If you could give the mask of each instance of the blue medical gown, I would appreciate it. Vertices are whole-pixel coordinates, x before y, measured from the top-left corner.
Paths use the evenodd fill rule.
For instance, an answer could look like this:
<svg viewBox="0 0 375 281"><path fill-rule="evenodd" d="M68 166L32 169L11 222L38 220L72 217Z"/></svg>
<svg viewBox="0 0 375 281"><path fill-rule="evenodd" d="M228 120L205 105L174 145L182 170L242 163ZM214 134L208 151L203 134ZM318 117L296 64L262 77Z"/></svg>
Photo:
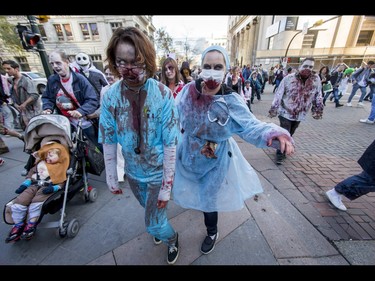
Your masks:
<svg viewBox="0 0 375 281"><path fill-rule="evenodd" d="M177 97L176 102L182 129L181 139L177 145L176 168L172 197L175 202L182 207L200 210L205 212L222 211L234 211L243 208L245 200L256 194L263 192L260 181L255 171L243 156L236 142L232 136L236 134L246 141L260 148L266 148L268 139L278 135L285 134L290 135L286 130L272 123L266 123L259 120L250 112L242 97L234 92L222 95L216 95L212 96L200 94L193 83L188 83ZM229 115L229 121L225 124L227 116L216 116L211 112L213 107L212 103L223 97L228 108L222 111L223 115ZM201 152L207 141L216 143L215 157L210 158L205 156ZM213 121L216 117L221 120L221 124ZM211 121L207 118L209 112Z"/></svg>

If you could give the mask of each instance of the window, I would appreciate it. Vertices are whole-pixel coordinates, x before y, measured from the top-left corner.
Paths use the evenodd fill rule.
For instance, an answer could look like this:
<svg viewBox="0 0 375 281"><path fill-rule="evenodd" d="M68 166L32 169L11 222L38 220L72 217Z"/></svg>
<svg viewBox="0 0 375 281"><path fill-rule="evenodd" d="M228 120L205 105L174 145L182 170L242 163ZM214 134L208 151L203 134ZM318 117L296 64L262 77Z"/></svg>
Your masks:
<svg viewBox="0 0 375 281"><path fill-rule="evenodd" d="M64 36L61 25L59 24L54 24L54 27L58 37L59 42L60 41L64 41Z"/></svg>
<svg viewBox="0 0 375 281"><path fill-rule="evenodd" d="M48 41L48 39L43 25L38 25L39 30L43 41Z"/></svg>
<svg viewBox="0 0 375 281"><path fill-rule="evenodd" d="M59 41L72 41L73 39L73 37L70 24L54 24L54 27L56 31L58 38Z"/></svg>
<svg viewBox="0 0 375 281"><path fill-rule="evenodd" d="M99 33L98 28L96 23L88 23L90 24L85 23L81 23L80 25L84 40L99 40Z"/></svg>
<svg viewBox="0 0 375 281"><path fill-rule="evenodd" d="M102 60L102 56L99 54L95 54L97 55L90 55L92 62L97 69L103 72L104 70L103 62Z"/></svg>
<svg viewBox="0 0 375 281"><path fill-rule="evenodd" d="M356 46L365 46L370 45L372 37L373 37L374 31L372 30L362 30L359 35L358 38Z"/></svg>
<svg viewBox="0 0 375 281"><path fill-rule="evenodd" d="M85 23L81 23L80 25L84 40L86 40L90 39L90 35L88 27L89 26Z"/></svg>
<svg viewBox="0 0 375 281"><path fill-rule="evenodd" d="M302 48L314 48L316 43L317 33L318 35L318 30L309 30L307 34L305 34L303 39Z"/></svg>
<svg viewBox="0 0 375 281"><path fill-rule="evenodd" d="M99 33L98 28L96 23L90 23L89 26L90 24L90 28L92 36L94 40L99 40Z"/></svg>
<svg viewBox="0 0 375 281"><path fill-rule="evenodd" d="M114 23L110 23L111 29L113 33L117 28L122 27L122 23L120 22L112 22Z"/></svg>
<svg viewBox="0 0 375 281"><path fill-rule="evenodd" d="M67 39L67 41L71 41L73 40L73 36L70 24L63 24L63 28Z"/></svg>
<svg viewBox="0 0 375 281"><path fill-rule="evenodd" d="M15 57L15 59L18 63L20 65L20 69L23 71L31 71L29 64L26 57L22 56L23 57Z"/></svg>

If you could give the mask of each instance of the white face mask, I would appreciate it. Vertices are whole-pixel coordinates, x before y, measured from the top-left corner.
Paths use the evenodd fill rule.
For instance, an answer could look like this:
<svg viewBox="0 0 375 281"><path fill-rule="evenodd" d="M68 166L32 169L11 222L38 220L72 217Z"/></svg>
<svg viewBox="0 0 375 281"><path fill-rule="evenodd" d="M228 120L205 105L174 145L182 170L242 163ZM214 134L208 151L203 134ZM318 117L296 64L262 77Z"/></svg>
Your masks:
<svg viewBox="0 0 375 281"><path fill-rule="evenodd" d="M219 83L221 83L224 77L224 71L220 70L208 69L203 69L201 73L200 72L199 77L203 79L204 81L213 80Z"/></svg>

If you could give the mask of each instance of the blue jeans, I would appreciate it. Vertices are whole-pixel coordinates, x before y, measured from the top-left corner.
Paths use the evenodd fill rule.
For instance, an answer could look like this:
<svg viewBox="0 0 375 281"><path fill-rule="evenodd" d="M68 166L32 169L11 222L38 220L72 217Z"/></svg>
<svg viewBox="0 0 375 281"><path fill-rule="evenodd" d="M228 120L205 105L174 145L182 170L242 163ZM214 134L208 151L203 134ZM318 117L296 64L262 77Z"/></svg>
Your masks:
<svg viewBox="0 0 375 281"><path fill-rule="evenodd" d="M369 174L364 171L360 173L360 174L349 177L339 183L335 186L335 190L346 197L351 200L353 200L357 198L370 192L374 192L375 190L375 179L370 176Z"/></svg>
<svg viewBox="0 0 375 281"><path fill-rule="evenodd" d="M357 84L359 83L354 83L356 84L353 84L351 93L349 97L347 102L350 103L352 99L356 93L359 88L361 91L361 95L359 99L359 102L363 102L363 100L366 94L366 87L361 87Z"/></svg>
<svg viewBox="0 0 375 281"><path fill-rule="evenodd" d="M375 98L374 100L375 94L375 85L373 84L371 85L370 86L370 91L371 89L370 95L372 95L371 110L370 114L368 118L368 120L374 121L375 119Z"/></svg>

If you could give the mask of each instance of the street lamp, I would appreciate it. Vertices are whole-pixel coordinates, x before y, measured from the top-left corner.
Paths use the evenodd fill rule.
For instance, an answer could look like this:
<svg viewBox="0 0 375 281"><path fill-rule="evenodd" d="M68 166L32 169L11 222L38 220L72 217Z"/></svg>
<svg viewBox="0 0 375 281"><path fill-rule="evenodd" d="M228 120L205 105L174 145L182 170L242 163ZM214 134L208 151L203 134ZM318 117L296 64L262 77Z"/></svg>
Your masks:
<svg viewBox="0 0 375 281"><path fill-rule="evenodd" d="M311 27L307 28L307 31L313 28L321 25L327 22L337 18L341 16L336 16L334 17L329 19L324 21L324 20L321 19L315 22ZM284 56L286 59L288 52L289 48L292 42L297 35L303 32L303 30L301 30L297 32L291 39L289 43L285 52L285 56Z"/></svg>

